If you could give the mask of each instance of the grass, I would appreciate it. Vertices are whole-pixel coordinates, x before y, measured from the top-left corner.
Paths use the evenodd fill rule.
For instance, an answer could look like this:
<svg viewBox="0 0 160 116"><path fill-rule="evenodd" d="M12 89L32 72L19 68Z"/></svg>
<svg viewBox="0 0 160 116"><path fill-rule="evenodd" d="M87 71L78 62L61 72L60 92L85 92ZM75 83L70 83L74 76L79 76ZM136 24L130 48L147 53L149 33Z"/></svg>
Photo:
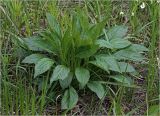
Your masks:
<svg viewBox="0 0 160 116"><path fill-rule="evenodd" d="M158 37L158 30L157 30L159 27L159 23L160 23L158 19L159 15L158 13L159 9L159 5L158 5L154 3L152 3L150 9L150 13L151 21L153 21L153 23L151 25L151 39L150 46L149 61L149 73L147 83L147 93L146 97L147 111L147 116L149 113L151 112L149 112L152 107L152 104L149 104L148 101L153 99L154 93L155 90L159 91L158 88L158 87L155 83L156 80L160 81L158 79L158 71L157 73L158 66L157 59L155 58L157 50L156 52L156 49Z"/></svg>
<svg viewBox="0 0 160 116"><path fill-rule="evenodd" d="M58 20L62 20L62 25L66 24L68 18L66 14L69 10L73 10L75 9L63 8L57 8L55 0L41 1L22 1L18 0L14 1L9 1L1 0L0 9L1 13L0 24L1 25L0 42L1 54L0 52L1 68L1 72L0 76L2 76L1 81L1 107L0 109L1 115L35 115L54 114L58 115L63 113L60 109L60 104L59 100L62 96L60 93L57 97L54 92L49 95L49 91L54 91L49 89L48 90L47 81L42 81L41 85L41 87L37 86L36 82L33 78L34 71L32 65L31 67L21 64L21 60L27 53L18 47L18 43L16 43L15 37L19 36L24 37L30 36L37 33L38 30L46 28L45 13L49 12L55 15ZM97 97L86 90L81 93L84 93L80 97L79 104L72 110L67 113L74 115L136 115L158 115L158 105L159 97L158 99L159 92L158 65L157 61L158 53L159 22L158 19L160 15L158 14L160 9L159 5L156 1L150 2L152 1L146 1L146 7L143 9L139 8L142 2L133 1L129 1L128 3L117 1L112 1L108 0L104 1L95 1L90 3L86 0L85 3L86 7L88 7L88 11L92 22L98 22L103 19L104 15L108 17L107 24L108 27L118 24L125 24L129 26L129 32L127 33L132 33L137 39L131 38L135 43L141 43L145 45L149 48L149 53L145 55L148 57L148 64L143 65L140 67L137 66L139 72L143 78L137 77L134 82L141 88L129 88L119 85L115 86L118 88L116 92L114 88L110 88L110 92L106 93L107 97L102 100L101 102L97 102ZM49 72L46 76L42 76L42 80L45 78L48 79L49 77ZM59 88L53 87L53 89L61 93ZM120 15L120 8L124 13L124 15ZM106 88L111 85L111 83L107 83ZM42 91L38 91L38 87L42 89ZM138 100L141 102L134 102ZM134 13L134 16L131 14Z"/></svg>

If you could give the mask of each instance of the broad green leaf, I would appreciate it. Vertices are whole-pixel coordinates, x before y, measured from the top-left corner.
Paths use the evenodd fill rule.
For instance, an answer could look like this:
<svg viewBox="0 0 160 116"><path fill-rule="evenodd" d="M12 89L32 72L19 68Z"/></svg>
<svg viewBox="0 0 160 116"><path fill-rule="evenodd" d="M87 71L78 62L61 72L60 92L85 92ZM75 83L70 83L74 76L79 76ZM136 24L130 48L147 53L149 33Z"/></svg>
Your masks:
<svg viewBox="0 0 160 116"><path fill-rule="evenodd" d="M80 34L82 29L79 17L78 18L77 14L73 14L72 19L72 33L73 37L78 38L80 37Z"/></svg>
<svg viewBox="0 0 160 116"><path fill-rule="evenodd" d="M130 45L131 44L128 40L122 39L112 39L108 41L106 40L104 40L100 39L102 40L97 40L96 42L100 47L104 47L112 49L119 49L124 48Z"/></svg>
<svg viewBox="0 0 160 116"><path fill-rule="evenodd" d="M72 40L73 39L70 34L70 30L68 29L67 29L62 39L61 44L61 48L63 49L61 49L64 56L68 55L68 52L69 54L73 45Z"/></svg>
<svg viewBox="0 0 160 116"><path fill-rule="evenodd" d="M87 32L88 33L90 38L92 38L92 40L96 40L100 35L102 33L103 27L104 29L107 21L107 19L104 19L104 20L92 26Z"/></svg>
<svg viewBox="0 0 160 116"><path fill-rule="evenodd" d="M121 72L136 72L136 71L133 66L128 63L122 62L118 62Z"/></svg>
<svg viewBox="0 0 160 116"><path fill-rule="evenodd" d="M109 68L108 64L105 63L105 61L99 60L94 60L96 61L92 61L88 62L90 63L108 72L109 72Z"/></svg>
<svg viewBox="0 0 160 116"><path fill-rule="evenodd" d="M98 55L96 56L96 60L101 61L103 62L101 64L107 65L109 69L110 70L114 71L121 72L119 67L118 63L114 57L114 56L109 55L105 55L101 54L103 55Z"/></svg>
<svg viewBox="0 0 160 116"><path fill-rule="evenodd" d="M139 52L148 51L148 47L147 49L145 46L138 44L133 44L127 49L133 50L131 51Z"/></svg>
<svg viewBox="0 0 160 116"><path fill-rule="evenodd" d="M50 79L50 83L53 83L51 82L55 81L59 79L63 80L67 78L70 72L70 69L67 67L63 65L60 65L56 66Z"/></svg>
<svg viewBox="0 0 160 116"><path fill-rule="evenodd" d="M70 109L74 108L78 101L78 95L76 91L73 87L70 87L70 88L66 90L62 98L61 105L61 109Z"/></svg>
<svg viewBox="0 0 160 116"><path fill-rule="evenodd" d="M68 87L71 83L72 82L73 74L70 72L68 76L63 80L60 79L59 82L62 88L64 89Z"/></svg>
<svg viewBox="0 0 160 116"><path fill-rule="evenodd" d="M115 26L108 30L110 31L107 31L107 35L109 39L118 39L119 37L119 39L124 37L127 33L128 29L126 26L122 25L118 26Z"/></svg>
<svg viewBox="0 0 160 116"><path fill-rule="evenodd" d="M89 81L89 83L87 85L90 90L96 93L99 98L102 99L104 97L105 93L105 91L101 83L97 81Z"/></svg>
<svg viewBox="0 0 160 116"><path fill-rule="evenodd" d="M59 24L54 16L49 13L46 13L47 20L51 29L58 34L59 37L61 37L61 29Z"/></svg>
<svg viewBox="0 0 160 116"><path fill-rule="evenodd" d="M88 70L84 68L80 67L78 67L77 69L76 67L75 73L76 77L80 84L82 84L84 86L88 83L90 76L90 74Z"/></svg>
<svg viewBox="0 0 160 116"><path fill-rule="evenodd" d="M45 32L41 33L41 36L47 40L47 44L48 43L52 44L52 48L55 53L58 53L60 50L61 42L59 38L55 32L51 32L47 30Z"/></svg>
<svg viewBox="0 0 160 116"><path fill-rule="evenodd" d="M88 46L80 47L77 52L76 57L82 58L86 58L91 56L95 54L97 52L98 48L98 46L96 45L92 45L94 46Z"/></svg>
<svg viewBox="0 0 160 116"><path fill-rule="evenodd" d="M147 58L144 57L144 56L137 52L135 52L127 48L123 49L115 53L114 54L115 58L117 58L117 60L125 60L138 61L142 61Z"/></svg>
<svg viewBox="0 0 160 116"><path fill-rule="evenodd" d="M114 46L108 41L101 39L100 39L96 41L96 44L100 45L98 46L100 47L104 47L108 48L113 49Z"/></svg>
<svg viewBox="0 0 160 116"><path fill-rule="evenodd" d="M77 14L77 15L79 18L81 25L83 29L83 31L84 31L88 30L89 26L89 21L87 13L88 15L88 13L86 9L83 9L79 8Z"/></svg>
<svg viewBox="0 0 160 116"><path fill-rule="evenodd" d="M124 48L130 45L131 44L128 40L124 39L113 39L109 41L111 42L109 43L113 46L112 47L117 49Z"/></svg>
<svg viewBox="0 0 160 116"><path fill-rule="evenodd" d="M27 63L32 64L32 63L36 64L40 59L45 58L45 56L41 54L32 54L26 57L25 58L22 62L23 63Z"/></svg>
<svg viewBox="0 0 160 116"><path fill-rule="evenodd" d="M69 101L69 107L68 105L69 109L71 109L77 104L78 100L78 95L76 91L73 87L70 87L69 89L70 101L69 99L70 103Z"/></svg>
<svg viewBox="0 0 160 116"><path fill-rule="evenodd" d="M41 58L43 59L39 60L35 66L35 71L34 78L39 75L45 72L51 68L51 67L54 63L55 62L51 59L47 58Z"/></svg>
<svg viewBox="0 0 160 116"><path fill-rule="evenodd" d="M93 38L91 38L86 35L84 34L86 33L82 33L80 37L76 37L76 43L75 41L77 48L78 46L78 49L82 47L83 48L87 47L86 48L96 47L96 45L94 45L94 41L91 39Z"/></svg>
<svg viewBox="0 0 160 116"><path fill-rule="evenodd" d="M48 52L54 53L55 50L52 43L49 41L47 40L49 39L45 39L37 37L33 37L31 38L26 38L24 39L25 43L30 50L37 51L43 51L44 50Z"/></svg>
<svg viewBox="0 0 160 116"><path fill-rule="evenodd" d="M122 83L129 85L133 85L132 79L130 77L126 77L122 75L113 75L115 76L110 76L110 77L119 82Z"/></svg>
<svg viewBox="0 0 160 116"><path fill-rule="evenodd" d="M31 37L29 38L23 38L23 39L25 46L27 46L28 49L34 51L42 51L44 50L40 48L35 44L36 42L35 41L40 38L36 37Z"/></svg>
<svg viewBox="0 0 160 116"><path fill-rule="evenodd" d="M65 92L62 98L61 103L61 109L69 109L69 105L68 105L70 101L68 100L70 100L69 89L68 89L66 90L65 91Z"/></svg>
<svg viewBox="0 0 160 116"><path fill-rule="evenodd" d="M14 55L18 58L23 59L28 55L29 51L27 50L27 46L26 48L22 47L20 45L18 46L14 49Z"/></svg>

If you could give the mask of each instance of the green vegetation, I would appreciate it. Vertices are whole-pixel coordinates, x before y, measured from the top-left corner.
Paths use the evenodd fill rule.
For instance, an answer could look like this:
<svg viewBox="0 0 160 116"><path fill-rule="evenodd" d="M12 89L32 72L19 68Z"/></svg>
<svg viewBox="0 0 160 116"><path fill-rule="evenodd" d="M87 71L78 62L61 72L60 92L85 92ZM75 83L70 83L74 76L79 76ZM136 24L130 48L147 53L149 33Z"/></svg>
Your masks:
<svg viewBox="0 0 160 116"><path fill-rule="evenodd" d="M1 53L0 60L1 58L1 107L0 109L1 115L61 115L65 114L72 115L159 115L159 86L158 71L159 65L158 50L159 12L160 9L158 1L149 1L145 2L139 1L117 1L105 0L101 1L97 0L93 1L89 0L85 0L76 4L68 1L58 1L54 0L50 1L22 1L18 0L10 1L1 0L0 8L1 14L1 33L0 35L1 39L0 43Z"/></svg>

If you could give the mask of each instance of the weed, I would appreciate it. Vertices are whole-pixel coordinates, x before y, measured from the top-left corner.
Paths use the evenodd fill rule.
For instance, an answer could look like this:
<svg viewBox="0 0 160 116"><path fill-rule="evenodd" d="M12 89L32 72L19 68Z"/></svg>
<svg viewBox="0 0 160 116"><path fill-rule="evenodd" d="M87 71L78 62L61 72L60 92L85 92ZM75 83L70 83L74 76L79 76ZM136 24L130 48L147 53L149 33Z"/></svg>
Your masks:
<svg viewBox="0 0 160 116"><path fill-rule="evenodd" d="M155 1L129 1L93 0L85 0L77 5L79 9L70 2L53 0L41 1L22 1L18 0L10 1L1 0L0 9L0 31L0 46L1 50L0 57L1 64L0 75L2 77L0 82L1 86L1 115L56 115L69 113L71 115L145 115L157 115L159 111L158 100L159 89L158 87L157 54L157 47L159 24L158 19L159 3ZM90 89L101 99L98 101L96 96L91 94ZM139 67L139 62L144 64ZM149 47L149 50L145 47L143 45ZM62 110L59 108L61 103Z"/></svg>
<svg viewBox="0 0 160 116"><path fill-rule="evenodd" d="M64 33L56 19L53 15L47 13L46 15L50 28L51 29L41 33L40 32L39 36L22 39L23 43L23 47L32 51L46 51L50 57L41 54L35 53L28 56L22 61L24 63L35 64L35 69L34 78L51 69L54 67L50 80L50 84L54 83L55 81L59 81L60 86L65 90L61 103L61 109L71 109L77 104L78 100L78 95L75 89L76 88L75 83L79 82L79 88L83 89L86 85L91 91L95 92L100 99L104 98L105 91L101 83L95 79L89 79L91 78L89 70L92 70L93 66L94 65L104 70L108 73L108 78L114 79L114 80L129 86L134 84L128 76L123 76L123 73L131 73L136 72L132 65L131 65L122 61L126 60L133 61L137 61L142 62L145 58L139 53L148 50L144 46L136 44L132 44L129 40L128 42L126 35L127 31L127 26L115 26L108 30L105 30L106 18L104 21L94 24L90 24L87 17L84 12L80 12L78 9L77 12L74 12L71 18L72 26L68 26ZM104 35L99 36L104 30ZM113 75L109 74L112 72L116 73ZM97 38L100 37L100 39Z"/></svg>

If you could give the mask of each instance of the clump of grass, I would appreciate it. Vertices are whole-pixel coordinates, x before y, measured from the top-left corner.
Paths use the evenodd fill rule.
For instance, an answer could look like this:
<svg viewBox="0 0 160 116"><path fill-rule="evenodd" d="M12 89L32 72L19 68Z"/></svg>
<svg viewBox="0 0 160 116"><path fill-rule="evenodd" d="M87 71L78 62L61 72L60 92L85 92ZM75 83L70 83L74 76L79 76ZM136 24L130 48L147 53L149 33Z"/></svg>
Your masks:
<svg viewBox="0 0 160 116"><path fill-rule="evenodd" d="M156 52L157 48L158 34L159 27L159 23L160 23L158 19L159 17L159 3L158 5L155 1L152 3L150 3L150 8L149 6L150 11L149 14L150 12L150 20L152 21L151 28L150 44L149 61L148 75L147 82L147 90L146 97L147 111L147 115L149 115L158 114L159 110L158 111L158 106L154 104L149 103L150 100L155 99L155 95L159 95L156 93L155 94L155 90L158 90L159 92L158 88L157 83L156 85L158 78L158 65L156 57L157 57L157 50ZM154 112L153 110L154 108Z"/></svg>

